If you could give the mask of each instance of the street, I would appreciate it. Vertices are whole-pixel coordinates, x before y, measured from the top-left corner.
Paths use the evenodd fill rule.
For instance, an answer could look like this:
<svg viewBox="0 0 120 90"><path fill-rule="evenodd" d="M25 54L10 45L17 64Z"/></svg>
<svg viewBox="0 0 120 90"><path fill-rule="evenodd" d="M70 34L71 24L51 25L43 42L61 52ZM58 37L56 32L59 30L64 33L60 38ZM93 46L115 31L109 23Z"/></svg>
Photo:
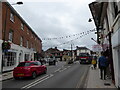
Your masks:
<svg viewBox="0 0 120 90"><path fill-rule="evenodd" d="M36 79L32 79L28 78L17 80L12 79L4 81L3 81L2 85L4 86L2 87L3 89L8 88L18 88L22 89L37 88L85 88L86 86L87 77L89 69L89 66L91 65L82 64L84 65L79 64L79 62L75 62L72 64L65 65L67 64L63 61L61 62L57 62L57 63L54 67L54 65L49 66L49 64L47 67L48 71L47 69L47 74L39 75Z"/></svg>

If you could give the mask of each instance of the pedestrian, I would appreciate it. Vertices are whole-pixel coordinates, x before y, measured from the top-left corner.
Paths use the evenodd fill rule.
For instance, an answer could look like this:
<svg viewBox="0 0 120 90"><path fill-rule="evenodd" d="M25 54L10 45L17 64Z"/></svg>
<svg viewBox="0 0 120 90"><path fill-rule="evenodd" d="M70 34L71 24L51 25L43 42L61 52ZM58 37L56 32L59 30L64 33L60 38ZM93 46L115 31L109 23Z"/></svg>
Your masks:
<svg viewBox="0 0 120 90"><path fill-rule="evenodd" d="M97 57L95 56L93 56L92 61L93 68L96 69L97 65Z"/></svg>
<svg viewBox="0 0 120 90"><path fill-rule="evenodd" d="M106 79L106 74L107 62L108 62L105 56L106 55L105 52L101 52L101 57L99 57L98 62L99 62L98 66L99 64L100 74L101 78L99 79L103 79L103 76L105 81Z"/></svg>

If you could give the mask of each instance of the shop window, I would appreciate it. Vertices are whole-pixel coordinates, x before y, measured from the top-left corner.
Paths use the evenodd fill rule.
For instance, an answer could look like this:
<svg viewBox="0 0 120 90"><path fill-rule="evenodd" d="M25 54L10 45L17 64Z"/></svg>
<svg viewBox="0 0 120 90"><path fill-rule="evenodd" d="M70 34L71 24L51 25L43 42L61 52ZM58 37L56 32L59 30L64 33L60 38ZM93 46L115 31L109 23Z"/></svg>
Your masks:
<svg viewBox="0 0 120 90"><path fill-rule="evenodd" d="M29 61L29 54L25 54L25 61Z"/></svg>
<svg viewBox="0 0 120 90"><path fill-rule="evenodd" d="M3 58L2 59L3 63L3 67L11 66L15 65L16 61L16 52L4 52L2 56Z"/></svg>

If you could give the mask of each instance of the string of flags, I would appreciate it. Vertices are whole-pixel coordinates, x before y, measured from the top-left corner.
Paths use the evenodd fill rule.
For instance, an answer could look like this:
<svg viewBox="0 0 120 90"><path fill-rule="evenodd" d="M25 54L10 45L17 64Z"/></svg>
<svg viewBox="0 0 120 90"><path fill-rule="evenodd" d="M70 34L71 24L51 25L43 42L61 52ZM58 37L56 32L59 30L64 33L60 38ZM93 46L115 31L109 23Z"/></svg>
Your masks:
<svg viewBox="0 0 120 90"><path fill-rule="evenodd" d="M53 47L57 47L62 45L67 44L78 39L83 37L91 33L92 32L97 31L94 29L92 30L90 30L86 32L83 32L83 34L76 38L63 43L56 45L51 46ZM46 47L48 46L44 46L42 47Z"/></svg>
<svg viewBox="0 0 120 90"><path fill-rule="evenodd" d="M75 34L62 37L58 37L50 38L44 38L41 40L52 40L63 39L73 37L86 34L87 33L95 31L95 29L86 31L76 34Z"/></svg>

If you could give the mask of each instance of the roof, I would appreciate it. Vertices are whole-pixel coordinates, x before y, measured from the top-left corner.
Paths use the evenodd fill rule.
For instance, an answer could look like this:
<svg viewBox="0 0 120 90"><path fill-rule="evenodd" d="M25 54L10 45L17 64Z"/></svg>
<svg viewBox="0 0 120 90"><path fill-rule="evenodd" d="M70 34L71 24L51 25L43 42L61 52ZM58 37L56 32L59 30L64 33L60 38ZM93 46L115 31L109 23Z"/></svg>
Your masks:
<svg viewBox="0 0 120 90"><path fill-rule="evenodd" d="M77 49L85 49L90 50L86 47L77 47Z"/></svg>
<svg viewBox="0 0 120 90"><path fill-rule="evenodd" d="M56 52L61 51L56 48L50 48L45 51L46 52Z"/></svg>

